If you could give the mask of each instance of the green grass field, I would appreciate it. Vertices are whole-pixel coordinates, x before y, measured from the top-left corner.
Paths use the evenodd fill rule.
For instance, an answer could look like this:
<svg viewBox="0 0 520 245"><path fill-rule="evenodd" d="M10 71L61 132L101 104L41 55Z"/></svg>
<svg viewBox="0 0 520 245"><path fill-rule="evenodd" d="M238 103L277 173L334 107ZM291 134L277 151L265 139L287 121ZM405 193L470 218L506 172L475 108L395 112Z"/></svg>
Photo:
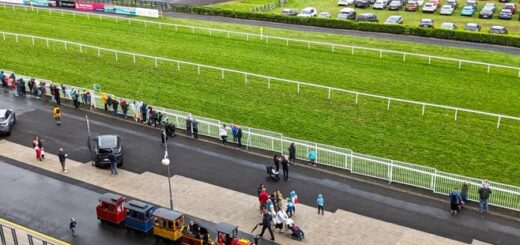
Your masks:
<svg viewBox="0 0 520 245"><path fill-rule="evenodd" d="M391 15L399 15L403 17L405 25L418 26L421 18L432 18L435 22L435 27L439 27L442 22L454 22L458 27L458 29L463 29L465 24L471 22L479 23L482 27L482 32L487 32L492 25L502 25L507 27L510 34L517 36L520 35L520 30L519 11L515 14L511 20L502 20L498 18L498 12L502 9L504 4L497 1L478 1L478 9L473 17L461 16L460 12L465 3L465 0L459 0L459 6L451 16L444 16L439 14L440 8L447 0L442 0L438 9L434 14L422 13L422 7L416 12L408 12L403 9L398 11L382 10L374 10L372 7L364 9L356 8L356 13L372 13L376 14L382 23ZM282 8L292 8L298 11L306 7L315 7L320 12L330 12L334 19L344 6L337 6L337 0L291 0L284 6L267 11L268 13L281 14ZM232 1L209 5L211 7L241 11L247 11L251 8L251 4L248 4L246 9L246 3L251 1L243 0L245 1ZM496 3L497 8L497 12L493 15L493 19L479 19L478 14L482 7L488 2ZM257 3L261 6L265 1L252 1ZM355 6L347 6L353 8Z"/></svg>
<svg viewBox="0 0 520 245"><path fill-rule="evenodd" d="M362 98L357 106L353 96L334 93L331 100L327 100L327 92L304 87L299 95L294 85L275 83L268 90L266 81L251 78L246 85L242 76L227 74L223 80L219 72L204 70L199 77L194 67L183 66L178 72L175 64L160 63L156 69L152 60L138 59L135 65L130 57L121 56L117 63L112 54L103 53L100 59L94 50L84 50L83 54L71 47L66 51L62 45L54 44L48 50L43 42L39 42L33 47L30 39L22 40L17 44L11 36L0 46L2 67L16 72L85 87L100 82L104 89L122 96L143 99L152 104L173 108L254 127L281 132L288 136L349 148L362 153L436 167L444 171L520 185L520 155L520 126L518 122L503 120L501 128L497 130L495 119L460 112L458 121L454 121L452 112L429 108L423 117L419 107L396 103L387 111L385 101ZM0 9L1 30L58 38L111 48L138 52L310 82L403 98L470 108L519 116L520 81L517 72L497 69L488 74L485 67L465 66L459 71L455 63L435 62L429 66L425 60L411 58L403 63L400 56L379 58L378 53L360 52L353 56L346 50L331 53L329 48L317 47L307 50L305 45L266 44L260 40L247 41L240 37L226 38L225 34L209 35L200 31L193 34L188 29L176 31L157 27L111 20L56 15ZM377 47L398 49L444 55L518 65L520 57L500 53L443 47L428 46L323 34L306 33L269 29L267 33ZM259 28L212 23L216 27L252 31ZM190 22L195 25L206 25L206 22ZM169 19L178 23L187 22Z"/></svg>

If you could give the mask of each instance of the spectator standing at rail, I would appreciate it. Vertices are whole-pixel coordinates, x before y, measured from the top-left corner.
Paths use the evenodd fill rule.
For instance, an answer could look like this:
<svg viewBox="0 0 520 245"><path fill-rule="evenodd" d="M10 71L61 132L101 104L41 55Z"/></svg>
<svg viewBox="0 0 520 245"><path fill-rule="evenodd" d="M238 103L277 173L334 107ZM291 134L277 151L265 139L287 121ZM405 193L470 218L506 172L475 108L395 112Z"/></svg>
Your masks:
<svg viewBox="0 0 520 245"><path fill-rule="evenodd" d="M186 119L185 124L186 122L186 134L189 136L193 135L192 134L192 125L193 127L192 123L193 121L190 113Z"/></svg>
<svg viewBox="0 0 520 245"><path fill-rule="evenodd" d="M67 94L67 89L65 85L63 84L61 84L61 88L64 98L66 98L70 97L68 93Z"/></svg>
<svg viewBox="0 0 520 245"><path fill-rule="evenodd" d="M492 193L488 180L487 179L482 182L482 186L480 187L478 191L480 200L479 205L479 210L480 214L487 213L489 212L488 204L488 200L491 193Z"/></svg>
<svg viewBox="0 0 520 245"><path fill-rule="evenodd" d="M121 98L120 103L121 108L123 113L124 118L127 119L128 117L128 110L129 106L127 101L125 100L127 99Z"/></svg>
<svg viewBox="0 0 520 245"><path fill-rule="evenodd" d="M56 103L59 107L61 104L60 89L59 90L56 86L54 89L54 98L56 102Z"/></svg>
<svg viewBox="0 0 520 245"><path fill-rule="evenodd" d="M232 123L231 127L231 131L233 138L233 142L235 142L236 144L237 140L237 125L233 123Z"/></svg>
<svg viewBox="0 0 520 245"><path fill-rule="evenodd" d="M284 177L284 181L288 181L289 179L289 161L286 155L282 155L282 161L281 161L283 172Z"/></svg>
<svg viewBox="0 0 520 245"><path fill-rule="evenodd" d="M219 135L221 139L223 144L225 144L227 141L227 136L228 138L227 134L228 134L226 125L225 124L221 124L223 125L219 128Z"/></svg>
<svg viewBox="0 0 520 245"><path fill-rule="evenodd" d="M292 161L294 164L296 160L296 148L294 143L291 143L291 144L288 149L289 153L289 161Z"/></svg>
<svg viewBox="0 0 520 245"><path fill-rule="evenodd" d="M19 81L20 89L20 93L25 96L26 94L26 89L25 80L22 78L20 78Z"/></svg>
<svg viewBox="0 0 520 245"><path fill-rule="evenodd" d="M273 160L275 167L276 171L279 172L279 169L281 160L278 154L275 154L273 158Z"/></svg>
<svg viewBox="0 0 520 245"><path fill-rule="evenodd" d="M140 120L141 118L141 123L145 123L147 120L147 104L143 102L140 107L141 116Z"/></svg>
<svg viewBox="0 0 520 245"><path fill-rule="evenodd" d="M453 215L457 215L457 214L459 211L459 207L461 199L460 194L457 190L457 188L453 188L453 189L449 195L450 201L450 214Z"/></svg>
<svg viewBox="0 0 520 245"><path fill-rule="evenodd" d="M2 87L5 88L6 86L4 82L4 80L5 76L4 71L0 71L0 82L2 83Z"/></svg>
<svg viewBox="0 0 520 245"><path fill-rule="evenodd" d="M194 139L198 139L198 123L197 119L193 118L192 122L192 126L193 134Z"/></svg>
<svg viewBox="0 0 520 245"><path fill-rule="evenodd" d="M464 208L464 204L468 202L468 194L469 186L467 182L464 182L461 188L461 193L460 191L461 199L461 209Z"/></svg>
<svg viewBox="0 0 520 245"><path fill-rule="evenodd" d="M112 101L113 112L113 116L117 117L118 115L119 102L115 96L114 97Z"/></svg>
<svg viewBox="0 0 520 245"><path fill-rule="evenodd" d="M139 114L140 116L139 108L140 110L138 103L136 101L132 101L131 107L132 113L133 119L134 117L135 122L139 122Z"/></svg>
<svg viewBox="0 0 520 245"><path fill-rule="evenodd" d="M55 94L56 86L51 82L49 86L50 96L51 94L51 100L53 100L53 102L55 98Z"/></svg>
<svg viewBox="0 0 520 245"><path fill-rule="evenodd" d="M35 82L34 78L31 78L28 82L29 94L34 94L33 91L33 90L35 86Z"/></svg>
<svg viewBox="0 0 520 245"><path fill-rule="evenodd" d="M62 172L65 173L67 173L66 164L66 159L68 156L68 154L65 154L62 148L59 149L58 157L62 168Z"/></svg>
<svg viewBox="0 0 520 245"><path fill-rule="evenodd" d="M317 201L318 210L318 214L320 214L320 210L321 210L321 214L324 215L324 205L325 201L322 195L323 194L318 194Z"/></svg>
<svg viewBox="0 0 520 245"><path fill-rule="evenodd" d="M71 97L73 101L73 104L76 110L79 108L80 104L79 98L80 96L77 90L75 89L76 88L72 89L71 93Z"/></svg>
<svg viewBox="0 0 520 245"><path fill-rule="evenodd" d="M107 93L102 93L101 96L101 100L104 106L105 113L107 110L108 112L108 98L106 94Z"/></svg>
<svg viewBox="0 0 520 245"><path fill-rule="evenodd" d="M237 131L236 135L238 143L238 147L241 148L242 144L241 142L242 136L242 128L239 126L237 126Z"/></svg>
<svg viewBox="0 0 520 245"><path fill-rule="evenodd" d="M314 150L310 150L309 154L308 152L308 156L310 163L310 165L315 166L316 166L316 152Z"/></svg>

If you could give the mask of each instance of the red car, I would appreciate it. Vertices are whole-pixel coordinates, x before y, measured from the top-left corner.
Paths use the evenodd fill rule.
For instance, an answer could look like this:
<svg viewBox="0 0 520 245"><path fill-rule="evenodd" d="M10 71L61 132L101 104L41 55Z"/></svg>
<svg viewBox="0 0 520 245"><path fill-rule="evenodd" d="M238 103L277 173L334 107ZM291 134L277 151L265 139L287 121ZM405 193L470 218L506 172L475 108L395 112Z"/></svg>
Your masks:
<svg viewBox="0 0 520 245"><path fill-rule="evenodd" d="M513 15L516 13L517 9L517 7L515 3L507 3L504 5L504 9L510 9Z"/></svg>
<svg viewBox="0 0 520 245"><path fill-rule="evenodd" d="M127 211L124 207L124 204L126 200L125 198L119 195L111 193L104 193L99 199L99 203L96 208L97 218L103 221L107 221L113 223L118 224L122 223L125 219Z"/></svg>

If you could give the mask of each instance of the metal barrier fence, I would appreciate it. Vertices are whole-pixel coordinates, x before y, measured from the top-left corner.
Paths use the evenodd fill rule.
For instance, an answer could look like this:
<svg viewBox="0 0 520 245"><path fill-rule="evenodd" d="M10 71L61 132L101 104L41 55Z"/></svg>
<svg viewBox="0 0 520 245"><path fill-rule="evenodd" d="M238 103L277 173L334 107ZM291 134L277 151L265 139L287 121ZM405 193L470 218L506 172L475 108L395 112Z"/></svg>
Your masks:
<svg viewBox="0 0 520 245"><path fill-rule="evenodd" d="M362 175L402 184L430 190L440 194L448 194L453 187L460 187L465 182L469 184L469 199L478 202L479 198L477 191L481 184L481 180L474 178L442 172L430 167L392 160L356 153L351 150L338 147L291 138L279 133L242 126L243 132L242 142L247 149L252 148L260 149L284 154L288 154L289 145L294 143L296 148L296 158L303 161L308 160L308 153L313 150L316 154L316 162L322 165L347 170L354 174ZM219 138L219 129L223 124L232 125L215 119L191 115L191 113L149 105L165 115L165 119L175 124L179 128L186 128L186 119L190 115L199 122L198 130L199 134L214 138ZM489 200L490 205L520 211L520 187L494 182L489 182L493 192ZM93 90L87 89L92 96L91 108L104 108L101 98L101 94L97 93ZM38 82L45 81L47 85L53 82L37 78ZM130 106L134 102L140 102L126 98ZM67 85L67 87L85 90L85 89ZM18 76L27 80L31 77ZM130 107L128 116L132 115ZM124 97L116 97L120 99Z"/></svg>
<svg viewBox="0 0 520 245"><path fill-rule="evenodd" d="M459 112L465 112L494 117L497 118L497 128L500 128L502 119L507 119L520 121L520 117L506 115L450 106L429 103L403 99L377 95L367 93L344 89L287 79L236 70L190 62L155 56L148 55L112 49L97 46L57 39L0 31L5 42L8 36L13 36L18 44L21 37L31 39L33 47L35 44L35 40L44 40L48 49L50 46L50 42L62 43L65 49L72 45L79 48L81 54L85 48L95 49L99 58L101 55L101 51L113 53L116 61L118 61L121 54L131 56L135 64L137 57L149 59L154 61L155 67L158 67L160 61L177 63L177 70L181 70L181 64L192 66L197 68L197 74L201 75L201 68L203 68L220 71L222 80L225 78L225 72L239 74L244 77L244 82L248 83L248 78L254 77L267 80L267 87L270 88L272 80L286 83L295 84L298 94L301 86L313 87L323 89L328 91L328 99L332 98L332 92L338 92L350 94L355 96L355 103L358 104L359 96L363 96L373 98L385 100L387 105L385 109L390 110L391 101L411 104L420 106L422 109L421 115L424 115L426 107L432 107L454 111L454 120L457 120Z"/></svg>
<svg viewBox="0 0 520 245"><path fill-rule="evenodd" d="M69 244L44 235L39 233L17 225L11 222L1 219L0 220L0 245L17 245L21 244L38 245L65 245Z"/></svg>
<svg viewBox="0 0 520 245"><path fill-rule="evenodd" d="M269 40L277 40L282 41L287 47L291 43L297 43L306 45L309 50L313 46L329 47L332 53L341 48L350 50L352 55L355 55L356 50L372 51L379 55L380 60L384 57L384 54L392 54L401 56L404 63L408 57L415 57L424 58L430 64L435 60L440 60L454 62L461 70L463 64L469 64L482 66L486 67L488 74L492 68L497 68L508 69L518 71L518 76L520 79L520 67L516 66L503 65L470 60L423 54L400 51L382 49L351 45L316 41L301 39L260 34L214 28L202 27L179 24L161 22L136 19L132 19L128 18L128 23L135 22L143 23L145 27L150 24L158 26L162 29L162 26L168 26L172 27L177 31L181 28L189 29L193 33L197 30L202 30L211 35L215 33L221 33L226 34L229 39L231 35L245 37L248 42L252 38L259 38L269 44ZM62 15L66 13L74 15L83 15L99 17L100 19L105 18L113 18L117 21L123 18L116 15L97 14L88 12L81 12L69 10L45 8L25 6L15 5L6 3L2 3L5 10L7 5L12 7L13 11L17 8L25 8L26 13L29 10L44 11L50 14L54 12ZM118 3L118 0L97 0L100 2L112 1ZM124 2L125 0L119 0Z"/></svg>

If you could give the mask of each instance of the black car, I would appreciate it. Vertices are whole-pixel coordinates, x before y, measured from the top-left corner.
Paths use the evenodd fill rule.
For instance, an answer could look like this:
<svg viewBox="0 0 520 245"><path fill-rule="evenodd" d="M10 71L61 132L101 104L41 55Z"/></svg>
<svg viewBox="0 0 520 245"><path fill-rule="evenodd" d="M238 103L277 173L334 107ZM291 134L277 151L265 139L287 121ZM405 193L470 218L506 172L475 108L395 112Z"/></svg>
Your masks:
<svg viewBox="0 0 520 245"><path fill-rule="evenodd" d="M15 113L13 110L9 109L0 109L0 133L3 133L9 135L11 132L12 128L16 121L16 118Z"/></svg>
<svg viewBox="0 0 520 245"><path fill-rule="evenodd" d="M360 22L379 22L379 20L377 16L371 13L364 13L357 16L357 21Z"/></svg>
<svg viewBox="0 0 520 245"><path fill-rule="evenodd" d="M370 7L370 2L367 0L355 0L355 7L358 8L366 8Z"/></svg>
<svg viewBox="0 0 520 245"><path fill-rule="evenodd" d="M100 135L95 140L95 146L94 150L95 154L95 165L99 167L106 167L110 166L110 155L113 154L116 160L118 166L123 165L122 144L122 138L118 135Z"/></svg>
<svg viewBox="0 0 520 245"><path fill-rule="evenodd" d="M492 18L494 13L492 9L488 8L485 8L481 10L479 14L479 18L486 19L490 19Z"/></svg>

